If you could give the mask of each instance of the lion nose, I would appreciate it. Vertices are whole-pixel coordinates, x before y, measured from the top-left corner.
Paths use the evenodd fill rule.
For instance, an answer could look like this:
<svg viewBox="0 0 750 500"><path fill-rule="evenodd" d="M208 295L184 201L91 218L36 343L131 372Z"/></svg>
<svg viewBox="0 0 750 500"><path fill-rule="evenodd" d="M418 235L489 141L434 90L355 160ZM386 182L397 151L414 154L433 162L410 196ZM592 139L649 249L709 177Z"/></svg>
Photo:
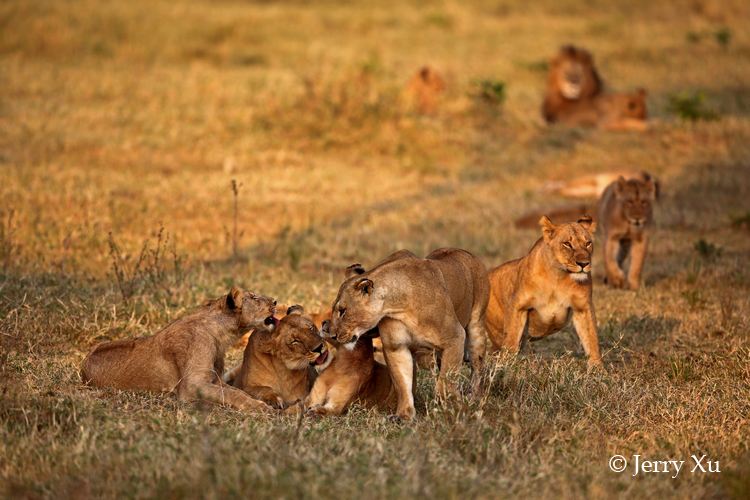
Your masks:
<svg viewBox="0 0 750 500"><path fill-rule="evenodd" d="M589 265L590 261L576 261L576 263L579 267L584 268Z"/></svg>
<svg viewBox="0 0 750 500"><path fill-rule="evenodd" d="M274 299L272 303L274 307L277 305L277 301L275 300Z"/></svg>

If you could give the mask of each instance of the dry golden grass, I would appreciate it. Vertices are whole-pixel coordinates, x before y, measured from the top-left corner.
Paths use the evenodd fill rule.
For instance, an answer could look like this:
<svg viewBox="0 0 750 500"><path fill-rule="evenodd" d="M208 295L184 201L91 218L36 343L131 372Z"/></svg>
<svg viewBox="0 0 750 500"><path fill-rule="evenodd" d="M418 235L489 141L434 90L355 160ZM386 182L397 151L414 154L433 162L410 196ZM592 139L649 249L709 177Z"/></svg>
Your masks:
<svg viewBox="0 0 750 500"><path fill-rule="evenodd" d="M609 496L744 497L750 496L750 340L750 232L750 31L750 5L743 1L589 2L574 0L531 2L311 2L117 2L48 1L0 3L0 492L9 497L95 496L422 497ZM513 219L528 209L563 203L536 190L544 181L620 168L650 170L665 186L642 291L594 290L607 375L588 376L572 330L525 347L519 359L493 359L486 398L441 408L432 401L433 379L420 373L417 422L402 427L359 408L342 417L298 423L291 418L257 419L230 410L179 403L171 397L95 390L81 386L76 370L86 351L98 341L151 333L192 306L236 283L312 309L329 307L345 266L356 260L367 265L399 247L423 253L440 246L464 246L494 265L527 252L537 234L512 228ZM647 88L655 128L642 134L546 128L539 115L546 59L566 41L591 48L610 89ZM721 474L636 477L610 472L606 461L615 453L669 460L703 452L721 463ZM440 111L429 117L415 115L403 104L402 85L425 63L445 74L448 86ZM669 112L673 95L703 93L717 120L686 122ZM477 82L505 82L505 103L477 99ZM239 182L239 255L233 256L232 178Z"/></svg>

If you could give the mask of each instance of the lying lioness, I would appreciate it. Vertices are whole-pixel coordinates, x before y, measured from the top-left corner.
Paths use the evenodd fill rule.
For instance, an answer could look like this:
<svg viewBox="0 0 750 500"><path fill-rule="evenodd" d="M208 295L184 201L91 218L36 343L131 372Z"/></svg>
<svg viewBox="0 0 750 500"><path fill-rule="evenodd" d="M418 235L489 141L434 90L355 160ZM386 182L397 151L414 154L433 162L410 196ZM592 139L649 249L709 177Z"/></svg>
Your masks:
<svg viewBox="0 0 750 500"><path fill-rule="evenodd" d="M365 334L357 340L353 349L342 348L336 341L327 340L329 356L325 364L315 367L319 374L305 402L305 407L308 412L320 415L340 415L354 402L358 402L367 407L375 407L380 409L393 411L396 406L396 394L387 367L375 361L372 336ZM325 321L323 327L323 337L329 336L329 321Z"/></svg>
<svg viewBox="0 0 750 500"><path fill-rule="evenodd" d="M234 386L274 407L285 408L305 398L310 390L315 377L314 366L322 364L326 361L328 354L318 329L309 316L305 315L302 306L296 305L289 308L286 315L281 320L273 333L266 331L255 332L250 338L244 352L242 364L233 382Z"/></svg>
<svg viewBox="0 0 750 500"><path fill-rule="evenodd" d="M442 396L456 388L446 380L448 374L460 368L464 353L464 345L467 340L472 364L474 388L478 387L480 368L484 359L485 339L484 318L489 292L486 269L480 260L464 250L454 249L440 249L421 259L406 251L398 252L367 272L350 277L343 282L334 303L330 329L331 336L345 348L353 349L359 337L377 326L381 337L386 362L398 396L397 417L410 420L415 414L413 394L414 367L411 349L418 347L428 347L442 352L440 373L436 385L437 393Z"/></svg>
<svg viewBox="0 0 750 500"><path fill-rule="evenodd" d="M539 221L543 235L526 256L503 264L490 271L491 294L487 310L487 330L492 344L497 348L505 348L513 352L518 352L524 331L527 331L533 341L559 331L567 324L571 317L581 343L588 357L589 366L602 365L599 349L592 296L591 257L593 250L592 236L596 225L590 217L581 217L578 222L555 225L545 216Z"/></svg>
<svg viewBox="0 0 750 500"><path fill-rule="evenodd" d="M175 391L181 400L198 399L225 404L244 410L271 410L266 404L251 397L242 391L222 384L220 380L224 365L224 355L227 348L249 329L272 331L276 325L275 300L233 287L227 295L211 301L194 312L174 321L153 336L104 343L95 347L84 360L80 375L83 381L96 386L124 389L169 392Z"/></svg>

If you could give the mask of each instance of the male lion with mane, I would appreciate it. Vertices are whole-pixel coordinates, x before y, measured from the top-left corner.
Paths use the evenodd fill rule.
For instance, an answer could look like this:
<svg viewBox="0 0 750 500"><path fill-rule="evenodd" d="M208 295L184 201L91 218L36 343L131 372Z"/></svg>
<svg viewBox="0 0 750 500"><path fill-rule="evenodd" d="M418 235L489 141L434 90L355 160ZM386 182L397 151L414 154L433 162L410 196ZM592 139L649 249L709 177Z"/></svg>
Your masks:
<svg viewBox="0 0 750 500"><path fill-rule="evenodd" d="M271 410L266 404L237 389L223 384L220 377L223 371L225 350L249 329L272 331L278 322L274 316L276 301L233 286L227 295L210 301L192 313L177 319L152 336L103 343L95 347L82 362L81 377L84 382L95 386L161 392L176 391L180 400L200 399L216 403L227 404L240 410Z"/></svg>

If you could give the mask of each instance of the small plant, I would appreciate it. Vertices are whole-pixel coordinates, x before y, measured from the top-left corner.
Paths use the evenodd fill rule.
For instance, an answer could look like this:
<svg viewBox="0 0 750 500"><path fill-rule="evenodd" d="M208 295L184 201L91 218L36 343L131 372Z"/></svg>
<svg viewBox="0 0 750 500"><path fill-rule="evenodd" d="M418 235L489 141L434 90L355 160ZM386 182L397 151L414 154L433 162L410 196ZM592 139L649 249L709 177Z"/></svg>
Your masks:
<svg viewBox="0 0 750 500"><path fill-rule="evenodd" d="M668 110L682 119L695 122L700 120L711 121L719 118L718 113L714 110L707 107L705 103L705 96L703 92L691 93L685 92L673 95L669 97Z"/></svg>
<svg viewBox="0 0 750 500"><path fill-rule="evenodd" d="M714 37L718 44L723 48L727 48L731 40L732 36L731 30L727 27L722 27L714 33Z"/></svg>
<svg viewBox="0 0 750 500"><path fill-rule="evenodd" d="M157 234L155 246L152 248L150 239L145 239L137 258L133 259L129 255L122 252L112 233L108 234L112 272L123 301L127 301L136 295L148 289L159 290L167 293L171 292L170 285L181 282L184 277L183 264L184 258L176 253L176 242L172 241L170 249L170 237L161 226ZM171 267L166 258L168 253L171 254Z"/></svg>
<svg viewBox="0 0 750 500"><path fill-rule="evenodd" d="M475 82L476 90L474 94L474 97L481 100L486 103L499 106L504 102L506 95L505 89L507 85L503 82L498 80L484 79Z"/></svg>
<svg viewBox="0 0 750 500"><path fill-rule="evenodd" d="M722 252L722 248L718 246L703 239L699 239L694 245L694 249L703 259L708 260L714 260L720 256Z"/></svg>
<svg viewBox="0 0 750 500"><path fill-rule="evenodd" d="M232 178L231 183L231 187L233 195L233 219L232 242L232 255L235 260L238 258L238 245L239 239L242 235L242 233L238 233L238 198L239 190L242 184L238 184L236 180Z"/></svg>
<svg viewBox="0 0 750 500"><path fill-rule="evenodd" d="M732 216L730 218L732 226L741 229L746 229L744 230L750 229L750 212L746 212L746 213L738 215Z"/></svg>
<svg viewBox="0 0 750 500"><path fill-rule="evenodd" d="M692 289L691 290L685 291L681 294L685 299L691 308L696 308L700 307L706 303L699 289Z"/></svg>

